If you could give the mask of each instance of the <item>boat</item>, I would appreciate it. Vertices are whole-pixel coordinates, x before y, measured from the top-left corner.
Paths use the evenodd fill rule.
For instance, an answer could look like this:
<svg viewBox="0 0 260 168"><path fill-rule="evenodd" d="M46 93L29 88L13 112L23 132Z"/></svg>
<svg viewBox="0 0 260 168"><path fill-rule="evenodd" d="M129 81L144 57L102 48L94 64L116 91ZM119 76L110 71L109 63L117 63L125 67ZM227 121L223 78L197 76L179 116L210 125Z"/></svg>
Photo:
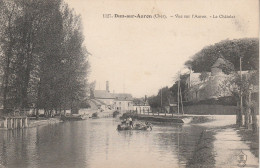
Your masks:
<svg viewBox="0 0 260 168"><path fill-rule="evenodd" d="M61 120L66 121L72 121L85 120L89 118L89 115L83 114L85 115L77 114L72 114L68 115L63 115L61 116Z"/></svg>
<svg viewBox="0 0 260 168"><path fill-rule="evenodd" d="M152 129L152 125L149 123L144 124L142 123L136 123L138 124L134 124L133 126L125 124L120 124L117 126L117 130L119 131L128 130L149 130L151 131Z"/></svg>

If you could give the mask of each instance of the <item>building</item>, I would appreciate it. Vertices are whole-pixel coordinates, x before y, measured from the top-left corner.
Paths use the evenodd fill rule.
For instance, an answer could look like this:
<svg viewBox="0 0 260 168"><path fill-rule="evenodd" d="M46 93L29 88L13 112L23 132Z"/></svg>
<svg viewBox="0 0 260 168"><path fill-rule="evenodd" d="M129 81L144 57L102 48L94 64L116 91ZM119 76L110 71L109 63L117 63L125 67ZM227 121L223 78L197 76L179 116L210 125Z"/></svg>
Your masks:
<svg viewBox="0 0 260 168"><path fill-rule="evenodd" d="M97 102L100 102L100 104L104 104L108 106L112 106L111 107L114 105L114 101L115 97L114 94L113 94L106 90L95 90L94 93L94 97Z"/></svg>
<svg viewBox="0 0 260 168"><path fill-rule="evenodd" d="M129 111L133 111L133 99L131 94L118 93L113 95L115 96L114 102L114 106L116 110L125 112Z"/></svg>
<svg viewBox="0 0 260 168"><path fill-rule="evenodd" d="M229 82L235 77L231 74L227 75L223 71L221 67L224 67L221 65L225 65L228 64L227 61L220 57L216 61L212 66L211 68L211 72L203 72L203 79L201 78L202 73L190 73L190 75L186 80L186 86L187 88L185 94L185 100L190 101L199 101L209 99L216 99L220 97L225 97L230 96L232 95L231 91L232 87L235 87ZM246 71L242 71L243 76L244 75L248 76L253 72ZM253 86L253 92L258 92L258 86Z"/></svg>
<svg viewBox="0 0 260 168"><path fill-rule="evenodd" d="M150 105L148 104L147 100L139 99L137 99L134 101L133 110L134 111L139 114L143 114L147 113L152 112L151 109Z"/></svg>
<svg viewBox="0 0 260 168"><path fill-rule="evenodd" d="M133 98L131 94L123 93L110 93L109 88L109 83L107 80L106 85L106 90L94 90L94 99L91 100L93 104L94 104L99 108L97 109L106 110L116 110L124 112L131 111L133 110Z"/></svg>

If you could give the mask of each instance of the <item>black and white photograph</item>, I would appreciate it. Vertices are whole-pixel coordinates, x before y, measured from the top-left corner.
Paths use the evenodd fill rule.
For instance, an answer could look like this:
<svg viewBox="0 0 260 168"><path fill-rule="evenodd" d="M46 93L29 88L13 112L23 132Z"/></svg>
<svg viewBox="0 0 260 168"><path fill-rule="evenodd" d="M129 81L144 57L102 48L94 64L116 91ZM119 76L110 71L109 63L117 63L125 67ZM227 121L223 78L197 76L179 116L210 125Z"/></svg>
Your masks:
<svg viewBox="0 0 260 168"><path fill-rule="evenodd" d="M0 168L241 168L259 168L259 36L260 0L53 0L0 0Z"/></svg>

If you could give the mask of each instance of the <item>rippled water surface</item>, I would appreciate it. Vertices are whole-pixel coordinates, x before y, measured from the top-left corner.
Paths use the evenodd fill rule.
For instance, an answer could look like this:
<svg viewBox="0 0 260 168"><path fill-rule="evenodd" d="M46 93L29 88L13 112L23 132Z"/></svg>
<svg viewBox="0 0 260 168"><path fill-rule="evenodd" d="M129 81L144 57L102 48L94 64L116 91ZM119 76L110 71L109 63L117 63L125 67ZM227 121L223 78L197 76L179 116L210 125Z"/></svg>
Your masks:
<svg viewBox="0 0 260 168"><path fill-rule="evenodd" d="M186 163L191 156L195 146L203 127L184 125L177 125L153 124L153 131L125 131L117 132L116 127L120 121L115 119L96 119L81 121L67 122L20 130L0 131L0 164L6 167L31 167L35 168L39 167L43 168L70 167L104 168L129 167L134 168L139 167L144 168L159 167L164 168L185 167Z"/></svg>

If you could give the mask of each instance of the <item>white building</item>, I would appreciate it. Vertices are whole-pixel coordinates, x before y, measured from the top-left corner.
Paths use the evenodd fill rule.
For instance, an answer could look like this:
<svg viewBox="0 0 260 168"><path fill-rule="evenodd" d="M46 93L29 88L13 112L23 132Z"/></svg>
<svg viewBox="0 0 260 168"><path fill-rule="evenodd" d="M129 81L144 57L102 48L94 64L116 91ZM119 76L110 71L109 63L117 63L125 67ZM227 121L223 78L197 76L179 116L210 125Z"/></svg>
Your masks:
<svg viewBox="0 0 260 168"><path fill-rule="evenodd" d="M116 110L124 112L133 111L133 99L131 94L126 94L122 93L120 94L114 94L115 96L114 103L115 101L114 105L116 109Z"/></svg>
<svg viewBox="0 0 260 168"><path fill-rule="evenodd" d="M133 106L133 110L138 114L143 114L147 113L152 112L151 109L151 108L147 101L141 100L140 98L140 100L135 102Z"/></svg>
<svg viewBox="0 0 260 168"><path fill-rule="evenodd" d="M100 109L102 106L102 110L107 110L105 109L117 110L122 112L133 111L133 98L131 94L121 93L110 93L109 88L109 84L107 80L106 85L106 90L94 90L94 100L91 102L94 102ZM104 109L104 105L106 108Z"/></svg>

